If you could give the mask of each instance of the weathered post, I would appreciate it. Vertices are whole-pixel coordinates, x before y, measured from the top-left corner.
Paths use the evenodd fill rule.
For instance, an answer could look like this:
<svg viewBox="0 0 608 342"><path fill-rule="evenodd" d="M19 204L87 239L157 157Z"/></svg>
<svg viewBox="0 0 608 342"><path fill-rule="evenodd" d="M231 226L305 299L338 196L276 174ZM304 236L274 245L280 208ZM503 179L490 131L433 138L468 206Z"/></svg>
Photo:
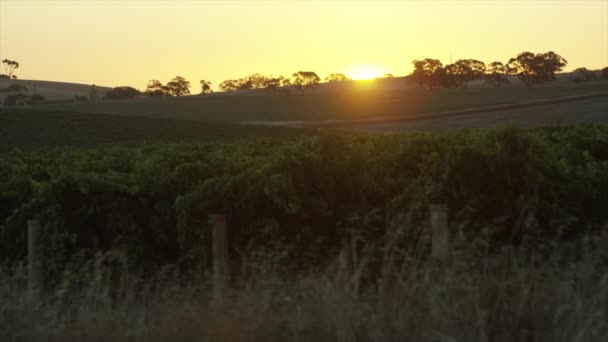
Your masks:
<svg viewBox="0 0 608 342"><path fill-rule="evenodd" d="M41 231L41 226L39 222L34 220L28 220L28 286L31 291L40 291L43 287L43 267L42 252L41 254L39 243Z"/></svg>
<svg viewBox="0 0 608 342"><path fill-rule="evenodd" d="M213 254L213 299L216 301L221 301L225 295L228 286L229 270L228 239L228 235L226 219L225 215L221 214L209 215L209 222L212 227L212 238L213 244L212 248Z"/></svg>
<svg viewBox="0 0 608 342"><path fill-rule="evenodd" d="M430 205L430 221L432 232L432 256L438 260L443 261L447 260L449 257L449 240L450 236L448 226L448 209L446 205Z"/></svg>

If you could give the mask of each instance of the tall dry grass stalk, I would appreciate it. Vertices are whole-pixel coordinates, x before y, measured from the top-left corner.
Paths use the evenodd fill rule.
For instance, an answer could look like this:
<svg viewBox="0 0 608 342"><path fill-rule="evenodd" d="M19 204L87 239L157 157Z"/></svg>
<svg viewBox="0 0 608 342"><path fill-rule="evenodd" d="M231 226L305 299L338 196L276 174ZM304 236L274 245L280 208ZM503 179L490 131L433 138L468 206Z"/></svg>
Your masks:
<svg viewBox="0 0 608 342"><path fill-rule="evenodd" d="M180 284L179 275L170 268L160 271L154 278L144 281L129 270L120 253L112 253L85 258L69 267L54 288L38 297L27 291L25 269L21 266L5 267L0 276L0 341L147 341L447 341L511 342L516 341L608 341L608 283L606 242L595 241L575 256L566 258L562 252L542 258L509 250L491 257L479 258L471 252L456 253L449 264L436 264L431 260L409 259L389 251L383 263L380 282L364 278L374 264L352 252L344 252L327 271L292 277L283 275L271 258L243 264L242 274L247 274L222 302L210 301L211 287L204 276L188 285Z"/></svg>

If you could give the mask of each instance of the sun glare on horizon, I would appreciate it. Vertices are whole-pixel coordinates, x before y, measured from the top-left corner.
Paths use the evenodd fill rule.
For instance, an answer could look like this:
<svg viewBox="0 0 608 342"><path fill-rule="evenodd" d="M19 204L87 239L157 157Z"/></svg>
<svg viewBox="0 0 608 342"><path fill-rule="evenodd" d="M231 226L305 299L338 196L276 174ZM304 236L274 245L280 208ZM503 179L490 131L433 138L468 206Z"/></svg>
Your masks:
<svg viewBox="0 0 608 342"><path fill-rule="evenodd" d="M380 77L385 74L385 70L378 66L372 65L359 65L351 68L347 71L347 76L354 80L367 80L374 79Z"/></svg>

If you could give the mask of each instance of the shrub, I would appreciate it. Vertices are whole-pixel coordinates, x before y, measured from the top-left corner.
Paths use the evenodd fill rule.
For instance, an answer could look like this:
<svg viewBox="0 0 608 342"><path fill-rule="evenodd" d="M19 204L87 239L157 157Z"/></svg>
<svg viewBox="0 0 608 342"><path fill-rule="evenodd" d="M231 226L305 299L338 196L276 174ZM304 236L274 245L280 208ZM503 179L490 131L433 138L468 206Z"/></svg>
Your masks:
<svg viewBox="0 0 608 342"><path fill-rule="evenodd" d="M9 95L5 98L4 105L9 106L24 105L28 102L29 98L30 97L24 94L19 93L17 94L13 94Z"/></svg>
<svg viewBox="0 0 608 342"><path fill-rule="evenodd" d="M591 71L586 68L582 67L584 68L579 68L574 70L572 80L577 83L585 82L593 80L597 78L595 72Z"/></svg>
<svg viewBox="0 0 608 342"><path fill-rule="evenodd" d="M107 92L105 96L106 96L107 99L112 100L125 99L129 99L137 97L141 95L141 94L137 89L130 87L126 86L122 86L120 87L116 87Z"/></svg>

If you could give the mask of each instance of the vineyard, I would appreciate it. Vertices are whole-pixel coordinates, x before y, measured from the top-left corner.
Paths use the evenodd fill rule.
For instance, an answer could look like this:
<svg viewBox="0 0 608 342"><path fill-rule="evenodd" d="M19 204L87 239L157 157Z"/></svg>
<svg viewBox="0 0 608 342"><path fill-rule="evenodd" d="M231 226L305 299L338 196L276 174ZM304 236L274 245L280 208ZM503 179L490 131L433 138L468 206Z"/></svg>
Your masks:
<svg viewBox="0 0 608 342"><path fill-rule="evenodd" d="M510 341L519 339L541 341L569 340L604 341L608 333L606 317L608 278L600 271L608 264L604 236L608 214L608 125L581 125L523 129L518 128L386 135L322 133L280 138L254 138L221 144L197 143L169 143L21 150L14 148L0 153L0 309L0 337L7 341L307 341L311 340L342 341ZM224 301L211 301L210 273L216 271L215 236L208 214L225 214L229 231L230 291ZM449 267L429 259L429 205L447 204L453 248ZM40 223L39 251L43 258L44 286L41 296L32 295L25 272L29 219ZM351 246L351 257L343 258L343 246Z"/></svg>
<svg viewBox="0 0 608 342"><path fill-rule="evenodd" d="M48 272L56 271L81 249L124 251L133 265L148 270L171 264L186 268L210 262L208 216L211 212L227 214L231 233L231 254L244 255L260 248L289 254L289 267L299 270L321 265L337 253L341 244L354 236L367 244L379 243L389 231L397 236L402 247L413 251L423 247L429 203L444 203L449 205L452 228L468 240L483 236L493 248L509 244L528 244L539 247L542 242L579 236L601 228L608 218L608 127L601 125L559 126L527 130L511 128L487 131L467 131L378 136L328 133L313 136L249 141L227 144L178 143L90 149L70 148L25 152L15 149L0 155L0 260L19 261L26 255L26 221L34 218L43 223Z"/></svg>

